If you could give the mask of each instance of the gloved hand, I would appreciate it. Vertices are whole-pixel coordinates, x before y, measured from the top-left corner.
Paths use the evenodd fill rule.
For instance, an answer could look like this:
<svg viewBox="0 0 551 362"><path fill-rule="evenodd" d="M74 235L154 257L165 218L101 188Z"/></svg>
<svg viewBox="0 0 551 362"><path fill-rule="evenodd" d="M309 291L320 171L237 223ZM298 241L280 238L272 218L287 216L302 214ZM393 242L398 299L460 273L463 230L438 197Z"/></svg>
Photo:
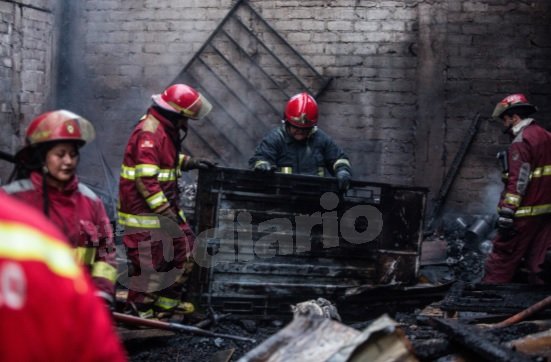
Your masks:
<svg viewBox="0 0 551 362"><path fill-rule="evenodd" d="M158 213L163 216L176 223L179 223L179 218L178 216L170 206L168 207L167 207L163 210L159 212Z"/></svg>
<svg viewBox="0 0 551 362"><path fill-rule="evenodd" d="M263 173L268 173L273 172L275 171L275 167L272 167L269 163L265 162L259 162L259 163L255 165L254 170L255 171Z"/></svg>
<svg viewBox="0 0 551 362"><path fill-rule="evenodd" d="M515 211L509 208L503 207L498 210L498 218L496 222L496 226L500 235L505 236L511 236L514 232L513 223L514 225L514 217Z"/></svg>
<svg viewBox="0 0 551 362"><path fill-rule="evenodd" d="M336 176L337 180L338 188L341 192L346 192L349 188L351 179L351 175L346 169L342 169L337 172Z"/></svg>
<svg viewBox="0 0 551 362"><path fill-rule="evenodd" d="M110 312L114 312L115 310L115 300L114 296L111 295L106 292L102 291L97 291L96 294L103 302Z"/></svg>
<svg viewBox="0 0 551 362"><path fill-rule="evenodd" d="M189 168L187 169L200 169L205 170L215 166L217 165L209 160L192 158L189 161Z"/></svg>

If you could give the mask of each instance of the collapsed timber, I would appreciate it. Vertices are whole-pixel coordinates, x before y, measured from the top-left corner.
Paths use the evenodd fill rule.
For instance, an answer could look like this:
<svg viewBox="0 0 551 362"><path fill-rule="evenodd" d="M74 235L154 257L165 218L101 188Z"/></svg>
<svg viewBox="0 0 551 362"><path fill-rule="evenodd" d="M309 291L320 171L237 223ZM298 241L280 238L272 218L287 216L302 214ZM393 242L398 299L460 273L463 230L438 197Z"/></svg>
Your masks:
<svg viewBox="0 0 551 362"><path fill-rule="evenodd" d="M422 188L353 181L347 195L337 193L335 179L282 174L260 175L244 170L218 168L199 172L194 211L188 214L199 236L195 257L199 262L188 291L206 318L195 324L184 315L181 323L211 331L194 333L192 328L175 331L145 329L118 324L132 360L239 361L347 361L362 351L374 351L368 346L388 342L389 351L408 360L430 361L461 356L467 360L523 360L528 357L513 349L531 348L532 355L542 357L546 354L527 342L521 342L521 336L532 335L541 345L548 326L545 307L531 316L536 321L524 321L505 327L488 327L544 299L548 290L517 285L501 286L484 286L476 284L484 254L478 246L485 240L475 240L465 231L439 234L432 240L423 240L422 226L427 190ZM326 311L329 305L335 313L309 313L316 310ZM296 312L299 305L307 305L306 312Z"/></svg>

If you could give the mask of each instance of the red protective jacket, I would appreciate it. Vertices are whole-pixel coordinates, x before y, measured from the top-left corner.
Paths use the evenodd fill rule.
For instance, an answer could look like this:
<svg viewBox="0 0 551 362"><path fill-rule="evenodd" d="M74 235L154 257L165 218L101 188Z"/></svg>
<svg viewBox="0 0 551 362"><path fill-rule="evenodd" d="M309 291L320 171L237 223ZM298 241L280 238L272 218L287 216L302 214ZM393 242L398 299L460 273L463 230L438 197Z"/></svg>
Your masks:
<svg viewBox="0 0 551 362"><path fill-rule="evenodd" d="M538 284L542 282L538 274L541 270L540 266L551 243L551 134L531 120L523 120L508 151L508 177L498 205L499 209L509 209L514 211L513 232L503 235L499 234L493 239L493 248L485 263L485 274L482 281L486 283L507 283L512 281L519 266L523 264L527 272L528 282Z"/></svg>
<svg viewBox="0 0 551 362"><path fill-rule="evenodd" d="M94 289L89 278L73 258L73 252L57 228L38 211L0 192L0 295L0 361L125 361L126 357L104 305L94 294Z"/></svg>
<svg viewBox="0 0 551 362"><path fill-rule="evenodd" d="M160 228L160 222L155 213L171 208L174 213L180 216L181 222L185 222L185 217L179 206L179 192L177 182L182 170L187 169L190 157L180 153L179 131L172 122L159 115L154 109L150 108L147 114L143 117L133 131L127 144L124 154L119 185L119 204L118 215L120 224L128 227L139 228ZM138 245L126 245L134 248ZM129 238L126 242L131 242Z"/></svg>
<svg viewBox="0 0 551 362"><path fill-rule="evenodd" d="M114 301L115 284L117 275L116 266L116 256L112 228L102 201L94 192L84 185L78 182L76 175L62 191L50 186L47 190L49 203L48 216L67 238L75 249L77 259L89 268L99 293L102 297ZM43 188L42 183L43 177L40 172L33 171L28 179L19 180L2 187L6 192L42 211L43 207Z"/></svg>
<svg viewBox="0 0 551 362"><path fill-rule="evenodd" d="M536 123L532 122L521 130L515 137L508 150L508 176L506 184L497 208L507 207L515 211L515 218L541 215L551 213L551 134Z"/></svg>

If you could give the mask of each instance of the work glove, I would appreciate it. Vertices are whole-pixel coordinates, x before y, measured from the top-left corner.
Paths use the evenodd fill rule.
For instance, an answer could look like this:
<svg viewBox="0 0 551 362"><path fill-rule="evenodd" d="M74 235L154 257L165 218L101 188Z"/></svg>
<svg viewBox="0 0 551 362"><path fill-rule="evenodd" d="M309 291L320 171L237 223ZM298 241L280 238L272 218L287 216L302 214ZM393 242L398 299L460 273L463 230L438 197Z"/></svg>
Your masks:
<svg viewBox="0 0 551 362"><path fill-rule="evenodd" d="M192 158L188 161L189 163L188 169L197 169L206 170L212 167L216 167L215 163L211 162L210 160L194 158Z"/></svg>
<svg viewBox="0 0 551 362"><path fill-rule="evenodd" d="M99 297L110 312L114 312L115 310L115 297L103 291L97 291L95 296Z"/></svg>
<svg viewBox="0 0 551 362"><path fill-rule="evenodd" d="M339 192L340 191L344 193L349 189L351 179L351 175L350 172L345 169L342 169L338 171L336 175Z"/></svg>
<svg viewBox="0 0 551 362"><path fill-rule="evenodd" d="M265 162L259 162L256 166L255 164L254 171L256 171L262 173L270 173L275 171L275 167L271 166L269 163Z"/></svg>
<svg viewBox="0 0 551 362"><path fill-rule="evenodd" d="M176 223L179 223L179 218L178 216L171 207L168 207L163 210L159 212L158 213L163 216Z"/></svg>
<svg viewBox="0 0 551 362"><path fill-rule="evenodd" d="M496 221L496 225L499 234L505 237L509 237L514 235L514 227L513 229L515 211L509 208L503 207L498 210L498 217Z"/></svg>

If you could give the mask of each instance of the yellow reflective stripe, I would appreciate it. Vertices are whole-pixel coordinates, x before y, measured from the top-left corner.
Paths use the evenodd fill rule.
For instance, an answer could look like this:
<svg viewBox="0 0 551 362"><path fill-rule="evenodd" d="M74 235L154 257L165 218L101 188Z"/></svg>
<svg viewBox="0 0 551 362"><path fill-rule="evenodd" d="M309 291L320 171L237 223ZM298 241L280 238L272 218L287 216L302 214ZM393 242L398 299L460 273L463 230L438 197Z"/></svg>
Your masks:
<svg viewBox="0 0 551 362"><path fill-rule="evenodd" d="M266 164L266 165L270 166L270 163L266 161L262 160L259 160L255 162L254 167L255 168L260 165L262 164Z"/></svg>
<svg viewBox="0 0 551 362"><path fill-rule="evenodd" d="M338 159L333 165L333 170L336 171L337 167L342 166L340 165L345 165L349 167L350 167L350 162L346 159Z"/></svg>
<svg viewBox="0 0 551 362"><path fill-rule="evenodd" d="M515 194L507 193L506 192L504 201L509 204L516 206L519 206L521 202L521 196Z"/></svg>
<svg viewBox="0 0 551 362"><path fill-rule="evenodd" d="M188 167L188 163L191 158L191 156L182 154L179 154L179 158L178 169L185 169Z"/></svg>
<svg viewBox="0 0 551 362"><path fill-rule="evenodd" d="M515 213L516 218L517 217L534 216L551 213L551 204L542 204L544 205L526 206L522 207L518 209Z"/></svg>
<svg viewBox="0 0 551 362"><path fill-rule="evenodd" d="M103 261L99 261L95 263L94 263L92 267L91 272L92 277L97 277L104 278L112 282L113 283L115 283L117 276L117 272L116 268L115 268L109 264Z"/></svg>
<svg viewBox="0 0 551 362"><path fill-rule="evenodd" d="M39 232L25 225L5 222L0 222L0 257L7 258L17 261L35 261L44 263L51 271L63 277L74 278L80 276L81 271L74 257L72 248L58 240L47 235Z"/></svg>
<svg viewBox="0 0 551 362"><path fill-rule="evenodd" d="M140 164L135 166L135 173L136 177L152 177L158 175L160 171L160 169L157 165L149 164Z"/></svg>
<svg viewBox="0 0 551 362"><path fill-rule="evenodd" d="M158 217L153 215L136 215L124 213L119 211L118 214L118 221L121 225L138 228L160 228L160 222Z"/></svg>
<svg viewBox="0 0 551 362"><path fill-rule="evenodd" d="M160 169L157 178L160 181L174 181L177 179L176 174L176 170L172 169Z"/></svg>
<svg viewBox="0 0 551 362"><path fill-rule="evenodd" d="M145 199L149 207L154 210L164 204L168 203L168 200L165 195L163 191L159 191L159 192Z"/></svg>
<svg viewBox="0 0 551 362"><path fill-rule="evenodd" d="M179 299L175 299L161 296L155 301L155 306L161 308L165 310L170 310L176 308L180 303Z"/></svg>
<svg viewBox="0 0 551 362"><path fill-rule="evenodd" d="M280 173L288 174L292 174L293 172L293 168L291 167L281 167L280 169Z"/></svg>
<svg viewBox="0 0 551 362"><path fill-rule="evenodd" d="M533 178L545 176L551 176L551 165L547 165L545 166L539 167L533 170L531 177Z"/></svg>
<svg viewBox="0 0 551 362"><path fill-rule="evenodd" d="M187 221L184 213L181 209L180 211L179 209L178 214L183 221L185 222Z"/></svg>
<svg viewBox="0 0 551 362"><path fill-rule="evenodd" d="M130 180L135 180L135 170L134 168L123 165L121 167L121 172L120 174L121 178L127 179Z"/></svg>
<svg viewBox="0 0 551 362"><path fill-rule="evenodd" d="M140 172L137 171L137 169L123 165L122 164L120 176L125 179L130 180L136 180L136 176L141 177L149 177L157 175L157 179L162 182L169 181L176 181L178 174L177 170L171 169L161 169L157 168L152 174L153 169L146 168L142 168Z"/></svg>
<svg viewBox="0 0 551 362"><path fill-rule="evenodd" d="M81 246L74 249L76 260L80 263L84 265L91 265L93 264L95 259L96 249L93 247L83 247Z"/></svg>

